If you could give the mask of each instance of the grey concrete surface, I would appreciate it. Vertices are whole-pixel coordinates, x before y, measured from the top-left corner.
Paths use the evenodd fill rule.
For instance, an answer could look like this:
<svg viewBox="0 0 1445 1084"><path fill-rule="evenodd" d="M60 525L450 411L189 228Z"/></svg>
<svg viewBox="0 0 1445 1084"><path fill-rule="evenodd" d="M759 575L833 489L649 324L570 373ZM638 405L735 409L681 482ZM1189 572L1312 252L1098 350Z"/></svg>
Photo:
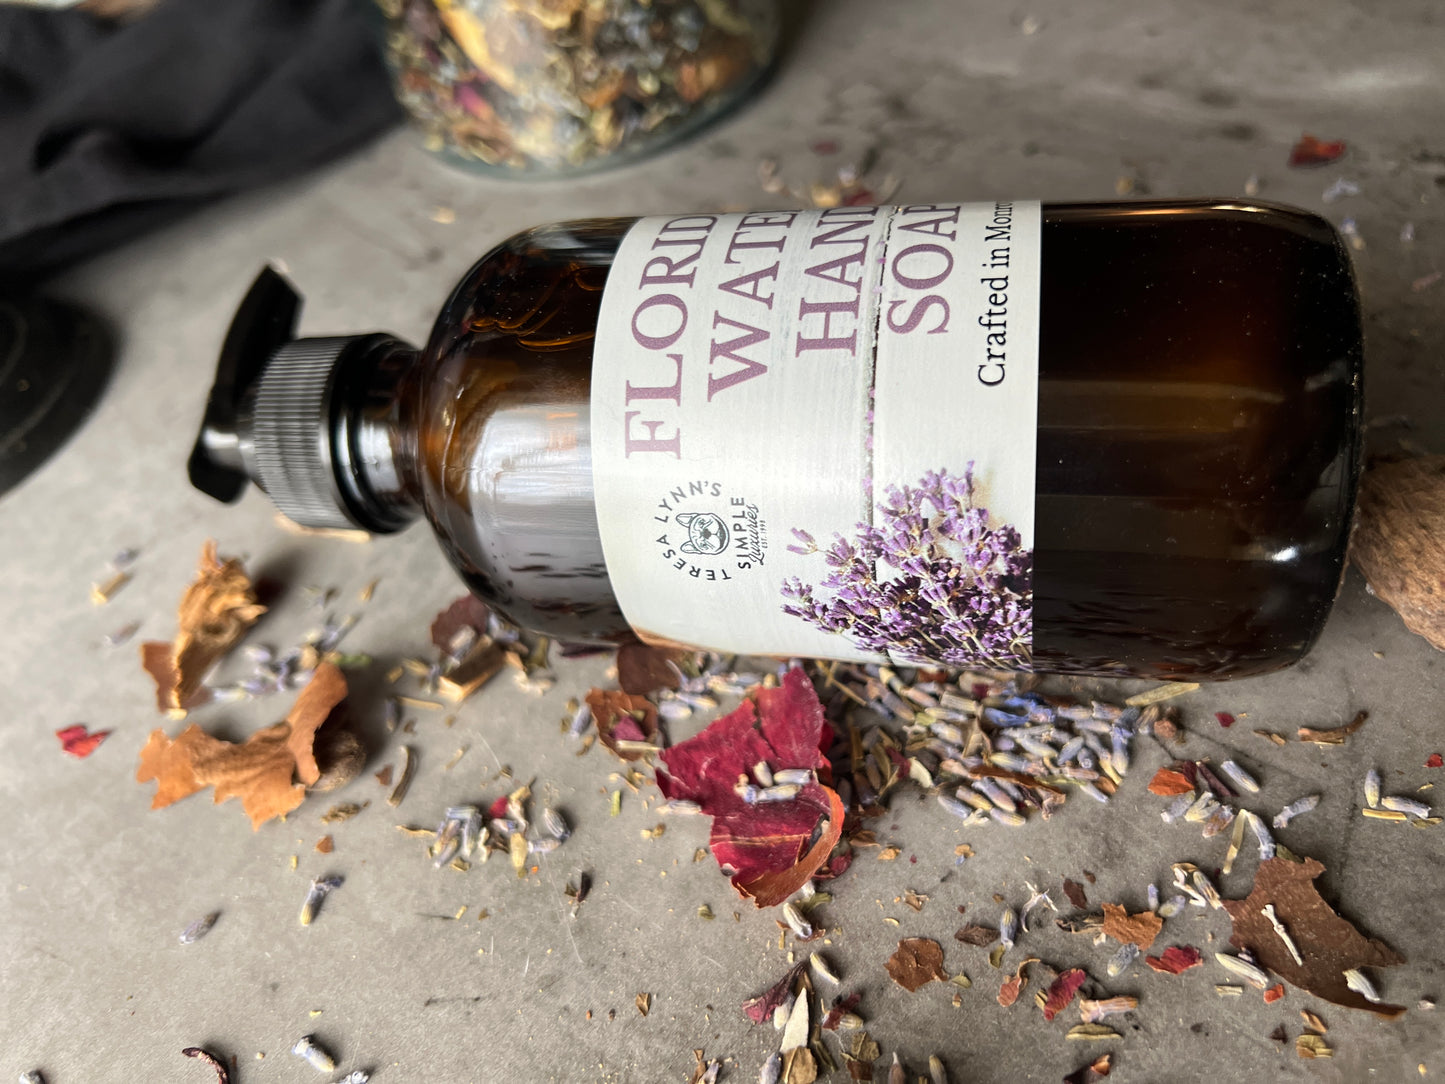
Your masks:
<svg viewBox="0 0 1445 1084"><path fill-rule="evenodd" d="M565 217L775 203L757 188L757 160L772 155L795 181L826 174L809 143L834 138L851 154L875 145L908 199L1110 198L1121 175L1156 195L1236 195L1255 174L1263 196L1354 218L1368 333L1371 446L1445 450L1442 284L1412 292L1410 284L1445 263L1445 15L1429 0L1155 3L1146 1L837 0L817 5L776 82L750 107L679 151L634 167L570 183L508 184L459 174L433 161L401 130L324 173L225 203L69 274L55 289L116 323L124 348L111 386L89 424L39 473L0 501L0 1075L40 1067L50 1082L201 1080L210 1078L178 1054L199 1043L236 1058L238 1082L323 1080L287 1052L310 1031L378 1081L686 1081L696 1047L725 1059L727 1081L751 1081L778 1038L748 1024L737 1005L784 971L775 918L736 899L713 861L692 856L707 841L702 821L674 821L658 840L639 833L659 821L633 794L608 817L609 757L578 756L557 731L563 702L603 679L605 659L560 664L558 686L539 699L501 678L461 710L454 728L419 712L408 740L421 753L416 783L398 811L384 804L370 771L396 759L381 723L379 672L355 681L354 697L375 746L368 772L335 796L314 796L285 823L253 832L235 804L214 807L204 793L157 813L133 777L137 753L159 718L133 648L106 649L101 638L130 619L144 621L139 638L168 638L175 604L204 539L292 586L252 639L286 645L317 618L298 589L310 583L339 589L336 609L364 615L348 645L375 654L382 670L423 645L429 616L458 592L451 573L423 528L366 544L300 539L277 530L264 497L214 505L187 486L183 466L233 304L264 261L280 261L308 296L303 331L386 330L421 337L451 284L482 252L517 228ZM1440 777L1422 767L1444 748L1441 656L1403 628L1351 573L1319 648L1291 671L1204 690L1182 700L1191 756L1237 754L1266 784L1253 807L1270 811L1305 792L1326 796L1316 812L1280 835L1293 850L1320 858L1323 891L1366 930L1410 960L1378 978L1387 997L1413 1007L1395 1023L1334 1008L1293 989L1278 1004L1217 999L1213 967L1174 978L1140 970L1103 980L1107 952L1045 927L1023 944L1056 966L1076 965L1142 1003L1110 1045L1118 1067L1112 1080L1154 1082L1427 1080L1445 1074L1445 1038L1416 999L1444 994L1440 947L1443 835L1359 817L1360 779L1373 764L1397 792ZM1145 883L1167 880L1169 863L1218 864L1224 847L1188 826L1164 827L1143 786L1166 753L1141 741L1129 783L1107 808L1071 800L1059 817L1012 831L996 825L964 833L932 803L905 794L876 828L904 848L895 863L866 855L839 882L824 914L845 988L863 991L862 1011L887 1056L896 1051L920 1071L931 1052L948 1062L954 1082L1056 1081L1093 1054L1024 1001L1009 1011L994 1003L1000 975L952 937L960 907L994 916L994 893L1023 900L1026 880L1057 891L1063 876L1098 875L1089 898L1143 905ZM518 880L503 859L465 874L436 870L396 823L433 823L446 804L493 797L502 764L569 812L577 834L538 874ZM974 979L955 1009L937 984L911 995L891 984L882 970L898 936L931 936ZM1336 724L1367 708L1368 726L1341 749L1268 745L1252 729ZM1302 1007L1330 1023L1331 1062L1293 1054L1267 1038L1280 1023L1298 1035ZM1345 161L1322 171L1284 168L1289 146L1304 129L1351 145ZM141 550L134 580L103 610L87 600L108 559L122 545ZM1166 940L1212 949L1228 937L1223 913L1191 911L1169 923ZM272 721L285 701L208 707L197 719L232 735ZM74 722L115 730L90 759L63 756L52 732ZM311 928L296 920L308 877L344 873L346 881ZM354 821L324 829L317 817L333 800L371 801ZM562 888L580 869L597 885L574 922ZM208 910L222 917L206 940L183 948L176 935ZM1360 185L1360 195L1323 206L1321 191L1338 176ZM1226 895L1244 895L1254 859L1223 881ZM896 902L906 887L933 897L919 914ZM954 844L967 841L978 856L956 872ZM1248 717L1227 732L1213 722L1216 709ZM349 602L373 578L376 599L365 608ZM455 209L455 223L432 221L438 205ZM313 852L329 830L335 853Z"/></svg>

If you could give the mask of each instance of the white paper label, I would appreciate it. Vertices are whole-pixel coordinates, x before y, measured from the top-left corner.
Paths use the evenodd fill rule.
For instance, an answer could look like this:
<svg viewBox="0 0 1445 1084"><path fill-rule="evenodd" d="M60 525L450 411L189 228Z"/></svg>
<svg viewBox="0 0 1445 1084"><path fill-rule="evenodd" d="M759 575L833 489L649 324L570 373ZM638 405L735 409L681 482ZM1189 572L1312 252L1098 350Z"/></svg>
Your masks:
<svg viewBox="0 0 1445 1084"><path fill-rule="evenodd" d="M626 618L643 637L741 653L1024 668L1031 653L1041 207L1035 201L644 217L625 236L608 275L594 350L591 402L593 472L598 518L609 576Z"/></svg>

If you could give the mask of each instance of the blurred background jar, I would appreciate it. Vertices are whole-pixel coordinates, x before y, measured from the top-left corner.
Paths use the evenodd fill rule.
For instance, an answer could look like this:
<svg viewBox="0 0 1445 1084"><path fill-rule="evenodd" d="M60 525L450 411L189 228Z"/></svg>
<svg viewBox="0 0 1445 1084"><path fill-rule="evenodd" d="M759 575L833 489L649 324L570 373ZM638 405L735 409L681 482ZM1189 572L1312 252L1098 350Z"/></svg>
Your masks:
<svg viewBox="0 0 1445 1084"><path fill-rule="evenodd" d="M428 148L465 165L504 175L575 174L623 162L653 151L704 126L754 91L767 75L777 55L780 21L777 0L374 0L384 19L384 47L399 99L422 130Z"/></svg>

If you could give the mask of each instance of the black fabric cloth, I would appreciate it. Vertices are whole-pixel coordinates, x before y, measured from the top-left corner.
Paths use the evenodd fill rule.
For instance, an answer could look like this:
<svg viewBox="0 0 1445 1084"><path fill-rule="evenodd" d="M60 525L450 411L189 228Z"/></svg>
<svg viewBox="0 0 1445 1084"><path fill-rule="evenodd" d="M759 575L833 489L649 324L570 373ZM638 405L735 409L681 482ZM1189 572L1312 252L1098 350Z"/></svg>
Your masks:
<svg viewBox="0 0 1445 1084"><path fill-rule="evenodd" d="M379 51L367 0L164 0L150 12L131 23L110 23L80 12L0 5L0 282L33 284L38 277L156 226L211 199L308 170L360 144L400 118Z"/></svg>

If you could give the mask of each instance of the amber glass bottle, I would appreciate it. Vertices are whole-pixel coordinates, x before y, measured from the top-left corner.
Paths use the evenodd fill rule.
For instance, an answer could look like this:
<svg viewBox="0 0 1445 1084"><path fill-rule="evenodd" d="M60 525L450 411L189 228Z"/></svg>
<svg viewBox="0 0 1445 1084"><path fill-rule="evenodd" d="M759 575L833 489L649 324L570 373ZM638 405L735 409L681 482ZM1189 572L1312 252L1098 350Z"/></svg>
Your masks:
<svg viewBox="0 0 1445 1084"><path fill-rule="evenodd" d="M592 220L529 229L492 250L459 283L422 351L383 335L291 340L298 299L276 274L262 274L234 322L191 466L192 481L216 497L233 500L250 477L298 522L388 532L424 515L470 589L520 625L567 640L612 641L640 632L720 650L877 657L880 629L907 626L931 648L882 652L900 659L1165 678L1226 678L1267 672L1300 659L1320 631L1341 578L1360 455L1361 327L1348 255L1328 223L1304 211L1240 202L1161 201L1111 204L977 205L978 272L961 246L973 220L941 205L900 209L867 240L878 219L754 215ZM688 457L695 416L650 416L652 407L690 406L683 373L701 372L710 408L820 360L862 355L876 325L876 374L862 366L866 410L845 417L827 402L803 423L835 440L839 459L866 448L862 484L819 485L816 468L795 467L785 423L764 434L781 450L761 460L748 412L727 416L720 445ZM994 385L1028 371L1018 423L989 439L1010 452L976 464L968 435L986 424L955 425L952 388L985 405ZM899 351L933 332L953 375L923 390L939 409L899 408L881 380L903 381ZM658 509L632 543L606 524L632 482L602 461L660 463L679 480L643 498ZM726 594L758 571L754 563L802 569L783 590L793 609ZM906 465L873 483L894 441L937 447L937 432L960 446L952 465L919 452L931 475ZM602 443L602 368L626 399L611 452ZM966 653L985 639L963 610L984 612L1012 647ZM964 312L945 275L961 266L981 308ZM726 311L686 292L707 280L744 308ZM797 642L752 635L754 623L796 622ZM830 543L830 527L861 508L858 538ZM838 490L839 514L802 510L818 490ZM711 343L711 359L687 353L684 323ZM1002 525L978 507L985 501L1026 509ZM1009 495L1005 475L1024 469L1032 492ZM1014 255L996 243L1017 214ZM890 544L916 555L884 570ZM753 465L718 483L734 455ZM784 313L770 329L741 313ZM975 338L948 345L946 334L966 325ZM779 385L748 409L797 392ZM809 375L807 387L833 395L831 382ZM946 520L956 526L940 544L927 542Z"/></svg>

